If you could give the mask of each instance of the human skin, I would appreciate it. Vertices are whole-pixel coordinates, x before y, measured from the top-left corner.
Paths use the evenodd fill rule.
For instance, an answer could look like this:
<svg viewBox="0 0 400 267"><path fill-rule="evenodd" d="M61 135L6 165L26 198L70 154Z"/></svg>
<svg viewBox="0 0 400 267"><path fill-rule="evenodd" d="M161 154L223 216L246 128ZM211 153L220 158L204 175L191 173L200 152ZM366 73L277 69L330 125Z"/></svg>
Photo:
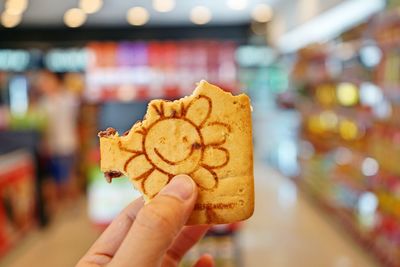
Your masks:
<svg viewBox="0 0 400 267"><path fill-rule="evenodd" d="M209 228L209 225L184 226L192 211L197 198L197 186L189 176L183 175L178 175L171 180L150 203L145 205L142 198L135 200L119 214L78 263L75 267L98 267L102 266L113 267L132 267L136 266L147 267L176 267L189 249L202 238ZM212 256L206 254L200 257L194 267L214 267Z"/></svg>

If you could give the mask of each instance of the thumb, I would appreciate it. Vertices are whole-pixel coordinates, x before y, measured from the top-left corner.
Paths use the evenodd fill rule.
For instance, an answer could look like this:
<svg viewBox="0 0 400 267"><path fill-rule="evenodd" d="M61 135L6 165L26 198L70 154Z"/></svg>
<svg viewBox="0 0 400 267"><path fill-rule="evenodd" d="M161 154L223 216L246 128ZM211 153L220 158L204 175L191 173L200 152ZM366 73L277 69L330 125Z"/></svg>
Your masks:
<svg viewBox="0 0 400 267"><path fill-rule="evenodd" d="M186 175L178 175L172 179L170 183L148 204L138 213L135 221L122 244L111 263L117 266L160 266L163 256L172 243L174 239L186 222L194 206L197 196L197 187L191 178Z"/></svg>

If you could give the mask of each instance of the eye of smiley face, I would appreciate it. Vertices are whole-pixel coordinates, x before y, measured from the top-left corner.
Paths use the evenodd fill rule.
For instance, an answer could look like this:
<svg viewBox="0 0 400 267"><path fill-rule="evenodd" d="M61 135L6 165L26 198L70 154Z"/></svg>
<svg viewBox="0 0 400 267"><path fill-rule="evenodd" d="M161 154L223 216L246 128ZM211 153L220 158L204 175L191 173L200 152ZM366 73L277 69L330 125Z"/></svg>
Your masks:
<svg viewBox="0 0 400 267"><path fill-rule="evenodd" d="M195 147L198 142L197 138L193 136L189 136L182 132L176 132L173 134L168 134L168 132L164 132L159 139L159 145L153 148L154 152L162 159L167 162L171 162L171 164L176 164L181 162L187 159L192 155L194 151L193 147Z"/></svg>
<svg viewBox="0 0 400 267"><path fill-rule="evenodd" d="M200 131L191 123L183 119L169 119L167 120L162 120L154 124L149 130L144 142L145 151L151 162L158 167L165 169L166 165L173 166L179 166L189 171L200 161L202 150Z"/></svg>

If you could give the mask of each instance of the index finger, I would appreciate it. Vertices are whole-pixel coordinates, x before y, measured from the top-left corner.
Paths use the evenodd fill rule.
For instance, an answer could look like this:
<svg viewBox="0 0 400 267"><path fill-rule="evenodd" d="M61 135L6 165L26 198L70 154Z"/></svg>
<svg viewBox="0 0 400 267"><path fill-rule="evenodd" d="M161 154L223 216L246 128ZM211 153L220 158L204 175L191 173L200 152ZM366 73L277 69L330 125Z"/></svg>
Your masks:
<svg viewBox="0 0 400 267"><path fill-rule="evenodd" d="M112 262L113 266L160 266L165 253L181 230L189 217L194 207L197 197L197 187L193 180L187 175L178 175L173 178L138 214L136 220L132 226L117 252Z"/></svg>
<svg viewBox="0 0 400 267"><path fill-rule="evenodd" d="M102 234L92 246L86 254L81 260L77 267L88 263L93 264L101 265L106 264L111 260L121 244L136 218L137 214L144 204L143 198L140 197L127 206L113 221Z"/></svg>

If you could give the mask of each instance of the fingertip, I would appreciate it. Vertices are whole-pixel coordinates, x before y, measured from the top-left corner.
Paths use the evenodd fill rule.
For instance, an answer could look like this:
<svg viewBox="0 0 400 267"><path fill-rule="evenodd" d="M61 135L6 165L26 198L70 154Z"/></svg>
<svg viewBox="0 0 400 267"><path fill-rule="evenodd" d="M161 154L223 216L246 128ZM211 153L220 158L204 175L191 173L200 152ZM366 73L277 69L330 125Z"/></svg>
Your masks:
<svg viewBox="0 0 400 267"><path fill-rule="evenodd" d="M173 179L177 177L182 177L192 179L189 175L185 174L180 174L175 176L171 179Z"/></svg>
<svg viewBox="0 0 400 267"><path fill-rule="evenodd" d="M215 263L213 258L214 257L209 254L206 254L202 255L193 267L214 267L215 265Z"/></svg>
<svg viewBox="0 0 400 267"><path fill-rule="evenodd" d="M128 215L135 215L132 217L136 217L137 212L144 206L145 202L142 196L141 196L130 203L121 213L125 213Z"/></svg>
<svg viewBox="0 0 400 267"><path fill-rule="evenodd" d="M158 266L160 260L166 252L182 229L193 209L197 195L196 186L192 179L186 175L178 175L171 180L155 197L139 211L129 232L114 258L122 262L130 262L131 266L150 266L151 262L154 266ZM132 251L139 251L140 249L141 253L136 254L133 259Z"/></svg>
<svg viewBox="0 0 400 267"><path fill-rule="evenodd" d="M191 176L186 174L180 174L175 176L171 179L174 179L178 177L179 177L178 179L182 178L181 177L191 183L193 191L193 192L197 197L198 189L197 185Z"/></svg>
<svg viewBox="0 0 400 267"><path fill-rule="evenodd" d="M160 191L159 195L170 196L177 198L183 201L185 201L189 199L195 194L197 189L196 185L190 176L182 174L183 175L178 175L172 178L172 180Z"/></svg>
<svg viewBox="0 0 400 267"><path fill-rule="evenodd" d="M144 196L141 196L137 198L130 203L131 206L133 204L136 203L144 205L145 201L143 197Z"/></svg>

